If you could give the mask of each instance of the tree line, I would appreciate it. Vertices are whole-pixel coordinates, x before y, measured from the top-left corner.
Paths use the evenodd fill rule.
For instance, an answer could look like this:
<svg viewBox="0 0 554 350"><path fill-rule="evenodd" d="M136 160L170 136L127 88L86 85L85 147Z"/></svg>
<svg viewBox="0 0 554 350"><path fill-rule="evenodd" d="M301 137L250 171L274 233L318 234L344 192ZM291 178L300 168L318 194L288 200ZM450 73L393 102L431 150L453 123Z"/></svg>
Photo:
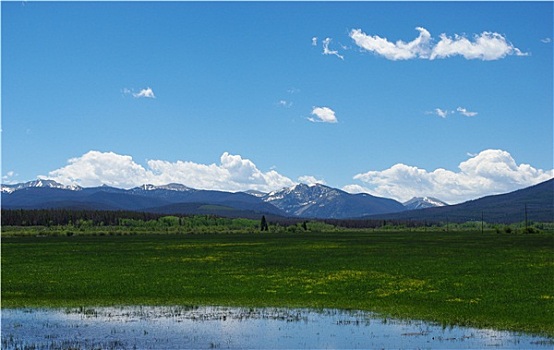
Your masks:
<svg viewBox="0 0 554 350"><path fill-rule="evenodd" d="M86 221L95 226L115 226L120 225L122 219L140 220L145 221L157 220L166 215L151 213L127 211L82 210L60 209L34 209L30 210L22 209L1 209L1 222L2 226L54 226L76 225L80 222Z"/></svg>

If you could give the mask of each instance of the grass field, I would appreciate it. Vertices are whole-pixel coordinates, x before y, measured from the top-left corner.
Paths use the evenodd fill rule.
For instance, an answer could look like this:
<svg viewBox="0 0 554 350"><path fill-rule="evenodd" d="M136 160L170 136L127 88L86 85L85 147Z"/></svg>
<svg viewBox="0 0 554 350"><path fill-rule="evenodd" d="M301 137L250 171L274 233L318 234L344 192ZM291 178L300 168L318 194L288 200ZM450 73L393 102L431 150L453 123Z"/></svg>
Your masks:
<svg viewBox="0 0 554 350"><path fill-rule="evenodd" d="M371 310L386 316L436 321L446 325L467 325L554 335L554 235L548 234L513 235L451 232L416 233L402 232L341 232L337 233L165 235L45 237L10 237L2 239L2 307L49 307L113 305L208 305L305 307Z"/></svg>

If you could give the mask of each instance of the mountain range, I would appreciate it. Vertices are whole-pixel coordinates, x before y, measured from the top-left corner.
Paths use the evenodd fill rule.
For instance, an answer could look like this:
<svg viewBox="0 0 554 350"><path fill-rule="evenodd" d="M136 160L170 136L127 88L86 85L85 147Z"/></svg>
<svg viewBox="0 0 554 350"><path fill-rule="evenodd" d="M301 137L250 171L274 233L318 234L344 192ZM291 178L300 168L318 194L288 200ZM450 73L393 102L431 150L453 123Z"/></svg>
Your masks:
<svg viewBox="0 0 554 350"><path fill-rule="evenodd" d="M14 185L1 185L2 209L38 209L59 208L101 210L124 210L174 214L191 214L212 212L219 215L257 217L261 214L266 214L284 217L315 218L350 218L401 211L405 210L404 206L395 200L377 197L366 194L352 194L320 184L314 185L299 184L295 186L266 194L254 191L242 192L230 192L194 189L178 184L170 184L162 186L144 185L127 190L106 186L84 188L76 186L65 186L51 180L38 180Z"/></svg>
<svg viewBox="0 0 554 350"><path fill-rule="evenodd" d="M232 217L259 218L261 214L276 217L328 219L380 218L385 219L443 221L468 221L484 219L489 222L511 222L524 220L523 210L526 208L529 221L554 221L554 179L550 180L538 185L503 195L490 196L456 205L448 205L438 199L430 197L420 197L411 199L403 204L392 199L377 197L367 194L351 194L338 189L319 184L312 185L300 184L269 193L255 191L239 192L229 192L210 190L198 190L179 184L170 184L162 186L144 185L130 189L123 189L106 186L84 188L77 186L65 186L54 181L42 179L13 185L2 185L0 189L3 209L44 209L55 208L101 210L123 210L170 214L209 214Z"/></svg>

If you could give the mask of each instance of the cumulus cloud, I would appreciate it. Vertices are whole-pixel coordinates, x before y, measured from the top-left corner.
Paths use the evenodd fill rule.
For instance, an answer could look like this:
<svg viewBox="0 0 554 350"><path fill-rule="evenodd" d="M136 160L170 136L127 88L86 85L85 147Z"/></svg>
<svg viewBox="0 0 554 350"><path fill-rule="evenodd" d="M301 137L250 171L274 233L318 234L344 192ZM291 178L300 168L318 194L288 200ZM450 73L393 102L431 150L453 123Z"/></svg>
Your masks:
<svg viewBox="0 0 554 350"><path fill-rule="evenodd" d="M395 43L389 41L376 35L374 36L368 35L362 32L361 29L353 29L350 33L350 37L354 40L355 44L363 49L384 57L390 60L403 60L412 59L418 57L425 58L429 57L430 51L430 45L431 37L429 32L420 26L415 29L419 31L419 36L415 39L407 43L401 40L399 40Z"/></svg>
<svg viewBox="0 0 554 350"><path fill-rule="evenodd" d="M318 38L316 37L312 37L312 46L317 46L317 44Z"/></svg>
<svg viewBox="0 0 554 350"><path fill-rule="evenodd" d="M316 177L307 175L306 176L302 176L298 178L299 182L302 183L309 185L321 184L324 185L327 183L323 180L317 179Z"/></svg>
<svg viewBox="0 0 554 350"><path fill-rule="evenodd" d="M440 34L440 40L433 49L429 59L442 58L446 58L452 56L460 55L467 59L496 60L503 58L508 55L525 56L529 54L522 52L507 41L505 37L498 33L484 32L479 35L475 35L472 42L465 37L456 34L454 38L446 36L445 34Z"/></svg>
<svg viewBox="0 0 554 350"><path fill-rule="evenodd" d="M149 86L148 88L140 90L138 93L133 93L133 97L138 98L155 98L155 96L153 91Z"/></svg>
<svg viewBox="0 0 554 350"><path fill-rule="evenodd" d="M351 192L364 192L379 196L393 198L402 201L406 201L413 197L422 196L432 196L453 204L489 195L503 193L530 186L551 179L554 175L554 170L547 170L537 169L528 164L517 164L509 152L501 150L487 149L459 164L459 171L452 171L441 168L431 171L400 163L381 171L370 171L355 175L354 179L361 181L362 185L350 185L342 188Z"/></svg>
<svg viewBox="0 0 554 350"><path fill-rule="evenodd" d="M146 167L136 163L131 156L118 154L111 152L90 151L83 155L69 160L68 165L50 172L47 176L40 176L44 178L49 178L66 185L78 185L84 187L107 185L122 188L130 188L146 184L162 185L170 183L179 183L197 189L207 189L229 191L242 191L251 189L267 192L291 186L295 184L292 180L272 170L265 172L260 171L253 162L238 155L232 155L226 152L221 155L219 164L200 164L188 161L180 161L172 162L161 160L149 160Z"/></svg>
<svg viewBox="0 0 554 350"><path fill-rule="evenodd" d="M493 32L484 32L473 36L473 41L462 35L455 34L454 37L450 37L443 33L440 36L440 40L435 44L431 35L425 28L417 27L416 29L419 33L418 37L408 43L401 40L394 42L376 35L367 35L360 29L355 29L351 30L349 35L360 48L391 60L428 59L430 60L447 58L453 56L461 56L466 59L497 60L509 55L524 56L529 55L515 47L501 34Z"/></svg>
<svg viewBox="0 0 554 350"><path fill-rule="evenodd" d="M333 110L327 107L313 107L311 114L315 116L315 118L311 117L308 118L309 121L314 122L335 123L339 122L338 121Z"/></svg>
<svg viewBox="0 0 554 350"><path fill-rule="evenodd" d="M331 39L329 38L327 38L322 41L323 49L323 54L326 55L334 55L341 59L342 60L344 60L344 57L338 53L338 51L329 49L329 45L331 41Z"/></svg>
<svg viewBox="0 0 554 350"><path fill-rule="evenodd" d="M48 176L40 176L43 178L49 178L66 185L78 185L84 187L106 185L123 188L130 188L145 183L150 183L153 174L140 165L134 162L131 156L121 155L111 152L90 151L82 156L69 159L68 164L64 167L51 171Z"/></svg>

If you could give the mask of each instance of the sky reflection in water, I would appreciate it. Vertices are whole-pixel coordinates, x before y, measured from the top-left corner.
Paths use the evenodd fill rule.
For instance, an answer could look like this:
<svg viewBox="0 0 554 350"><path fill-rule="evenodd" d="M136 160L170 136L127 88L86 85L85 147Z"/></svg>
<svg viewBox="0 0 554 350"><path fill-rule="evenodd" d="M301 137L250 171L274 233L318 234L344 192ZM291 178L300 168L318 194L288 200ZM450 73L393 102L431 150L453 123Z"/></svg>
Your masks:
<svg viewBox="0 0 554 350"><path fill-rule="evenodd" d="M486 348L553 348L554 339L524 335L508 332L459 327L447 328L418 321L403 321L378 318L368 312L352 312L337 310L320 310L267 308L259 309L218 307L124 307L61 309L2 309L2 349L23 348L48 349L52 348L163 349L208 348L413 348L443 349Z"/></svg>

